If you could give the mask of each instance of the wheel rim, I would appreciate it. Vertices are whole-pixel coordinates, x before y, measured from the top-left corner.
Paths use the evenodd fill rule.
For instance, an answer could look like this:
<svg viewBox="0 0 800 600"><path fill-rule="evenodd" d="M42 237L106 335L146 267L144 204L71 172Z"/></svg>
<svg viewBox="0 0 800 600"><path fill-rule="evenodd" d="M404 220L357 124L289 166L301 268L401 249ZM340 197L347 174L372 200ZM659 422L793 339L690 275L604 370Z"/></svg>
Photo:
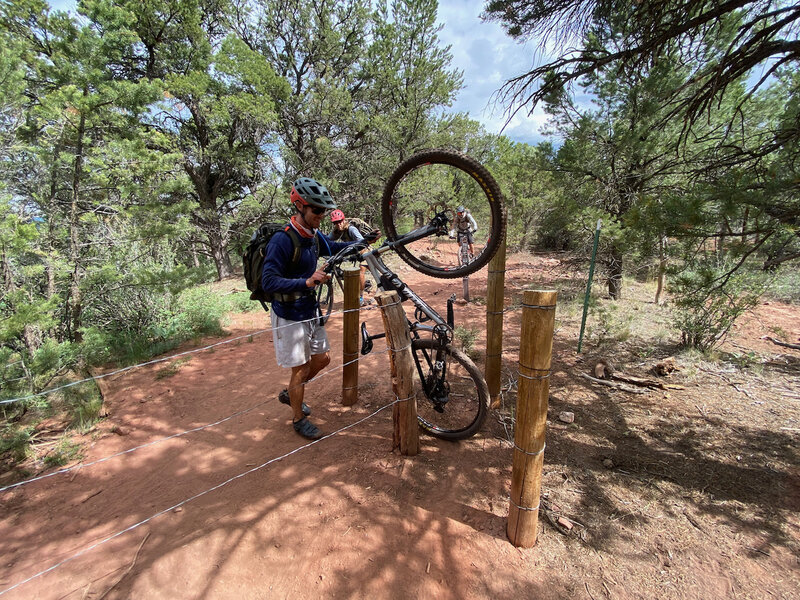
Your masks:
<svg viewBox="0 0 800 600"><path fill-rule="evenodd" d="M435 150L414 155L398 167L387 183L383 199L383 220L388 240L395 240L429 222L431 214L447 214L448 227L434 235L397 248L397 252L405 262L421 272L440 278L452 278L466 276L483 267L495 253L504 235L505 223L502 195L490 173L474 159L453 151ZM451 240L446 231L453 227L453 220L458 206L464 206L476 221L479 230L473 236L475 257L466 264L462 264L457 236Z"/></svg>
<svg viewBox="0 0 800 600"><path fill-rule="evenodd" d="M441 412L436 410L436 398L441 398L441 394L431 394L433 385L425 386L418 380L417 409L419 423L425 430L438 437L457 439L471 435L479 428L485 415L480 403L486 402L486 397L475 378L475 374L469 372L468 368L452 352L448 353L446 388L436 391L446 394L448 399ZM422 378L428 379L431 363L434 357L436 343L431 340L416 340L412 346L423 370Z"/></svg>

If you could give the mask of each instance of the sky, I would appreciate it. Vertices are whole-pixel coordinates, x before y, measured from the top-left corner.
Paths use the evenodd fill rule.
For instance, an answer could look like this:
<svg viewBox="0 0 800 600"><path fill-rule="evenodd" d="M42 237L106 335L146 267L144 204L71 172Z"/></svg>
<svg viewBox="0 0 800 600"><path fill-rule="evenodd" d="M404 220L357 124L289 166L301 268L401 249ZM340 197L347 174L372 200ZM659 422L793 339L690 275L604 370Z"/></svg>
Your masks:
<svg viewBox="0 0 800 600"><path fill-rule="evenodd" d="M535 144L545 139L538 131L545 121L545 113L538 107L531 116L524 110L519 111L510 123L506 124L505 107L494 102L496 93L507 80L530 69L533 65L534 43L522 44L508 37L497 22L484 22L479 18L486 0L439 0L439 21L442 26L439 37L443 45L451 45L452 67L463 71L464 85L451 109L456 112L467 112L471 118L480 122L489 133L502 133L514 141ZM76 0L49 0L52 7L59 10L75 10Z"/></svg>
<svg viewBox="0 0 800 600"><path fill-rule="evenodd" d="M452 66L463 71L464 85L452 109L458 112L468 112L472 118L478 121L491 133L502 133L514 141L535 144L545 139L538 130L546 121L546 114L538 107L530 116L527 110L522 110L506 125L505 107L496 103L496 93L508 79L526 72L533 67L535 43L519 43L509 37L498 23L481 21L480 15L486 2L482 0L439 0L439 22L444 26L438 35L444 45L450 45L453 58Z"/></svg>

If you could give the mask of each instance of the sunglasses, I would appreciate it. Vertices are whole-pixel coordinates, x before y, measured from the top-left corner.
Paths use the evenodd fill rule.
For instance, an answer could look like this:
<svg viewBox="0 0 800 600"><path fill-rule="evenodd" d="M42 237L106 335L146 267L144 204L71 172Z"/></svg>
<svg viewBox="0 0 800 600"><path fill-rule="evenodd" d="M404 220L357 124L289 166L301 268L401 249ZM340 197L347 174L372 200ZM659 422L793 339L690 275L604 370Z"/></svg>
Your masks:
<svg viewBox="0 0 800 600"><path fill-rule="evenodd" d="M322 215L328 212L328 209L323 208L319 207L315 207L311 206L310 208L314 215Z"/></svg>

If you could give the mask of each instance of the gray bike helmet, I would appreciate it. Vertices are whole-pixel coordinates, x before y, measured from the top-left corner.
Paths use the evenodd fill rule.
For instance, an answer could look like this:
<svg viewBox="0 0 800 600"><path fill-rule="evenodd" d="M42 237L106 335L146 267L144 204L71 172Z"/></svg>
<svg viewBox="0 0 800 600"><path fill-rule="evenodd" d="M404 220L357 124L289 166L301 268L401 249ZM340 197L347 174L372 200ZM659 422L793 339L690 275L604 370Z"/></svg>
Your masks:
<svg viewBox="0 0 800 600"><path fill-rule="evenodd" d="M461 213L465 212L465 207L462 205L461 205L457 207L456 212L460 214Z"/></svg>
<svg viewBox="0 0 800 600"><path fill-rule="evenodd" d="M326 188L322 184L311 178L303 177L296 180L293 184L290 196L290 200L293 204L299 200L302 204L327 209L335 209L337 205Z"/></svg>

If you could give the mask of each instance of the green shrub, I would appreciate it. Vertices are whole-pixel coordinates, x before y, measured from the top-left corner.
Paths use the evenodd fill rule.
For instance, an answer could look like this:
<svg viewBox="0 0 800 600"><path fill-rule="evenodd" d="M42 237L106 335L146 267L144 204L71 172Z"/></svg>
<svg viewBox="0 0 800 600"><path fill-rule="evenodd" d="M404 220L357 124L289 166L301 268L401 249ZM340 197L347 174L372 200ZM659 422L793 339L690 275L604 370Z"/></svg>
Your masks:
<svg viewBox="0 0 800 600"><path fill-rule="evenodd" d="M103 400L98 387L94 381L90 381L80 385L63 389L63 397L64 407L70 417L71 424L81 431L85 431L92 427L99 419L99 414L102 408Z"/></svg>
<svg viewBox="0 0 800 600"><path fill-rule="evenodd" d="M219 334L223 332L220 323L228 308L220 296L210 293L202 286L184 291L176 300L177 305L173 306L174 324L176 328L175 335L182 335L188 338L200 335Z"/></svg>
<svg viewBox="0 0 800 600"><path fill-rule="evenodd" d="M82 458L81 445L71 441L67 435L64 435L55 447L43 459L44 463L49 467L59 467Z"/></svg>
<svg viewBox="0 0 800 600"><path fill-rule="evenodd" d="M186 340L205 335L218 335L223 333L221 321L229 306L220 296L210 293L202 286L168 297L162 306L147 319L138 319L135 327L128 323L119 322L108 328L87 328L84 333L83 356L89 364L98 364L112 360L127 364L134 364L171 350Z"/></svg>
<svg viewBox="0 0 800 600"><path fill-rule="evenodd" d="M8 453L13 462L19 462L25 459L28 453L31 438L34 428L31 426L22 427L14 425L8 424L3 426L0 432L0 457Z"/></svg>
<svg viewBox="0 0 800 600"><path fill-rule="evenodd" d="M707 264L701 264L680 273L675 279L672 286L673 298L675 309L675 323L681 333L682 345L705 351L710 350L721 343L727 335L734 322L743 314L757 305L760 297L769 285L768 276L762 272L746 270L741 268L729 275L730 265L724 264L718 267Z"/></svg>
<svg viewBox="0 0 800 600"><path fill-rule="evenodd" d="M463 326L456 326L453 332L455 339L459 341L464 352L469 355L479 332L478 328L467 328Z"/></svg>
<svg viewBox="0 0 800 600"><path fill-rule="evenodd" d="M454 330L454 337L460 344L462 349L467 356L474 361L479 361L482 356L482 352L474 347L474 343L479 333L479 329L474 327L467 328L462 326L457 326Z"/></svg>
<svg viewBox="0 0 800 600"><path fill-rule="evenodd" d="M250 292L235 292L224 297L227 309L231 312L245 313L253 311L257 309L262 310L261 304L250 299Z"/></svg>
<svg viewBox="0 0 800 600"><path fill-rule="evenodd" d="M592 317L591 321L592 325L588 328L588 336L598 346L608 342L615 341L623 342L630 338L631 332L630 326L631 322L629 318L624 317L619 314L619 305L616 301L600 302L592 298L589 305L589 312Z"/></svg>
<svg viewBox="0 0 800 600"><path fill-rule="evenodd" d="M767 293L773 299L788 303L800 303L800 270L791 268L791 264L783 265L776 275Z"/></svg>

